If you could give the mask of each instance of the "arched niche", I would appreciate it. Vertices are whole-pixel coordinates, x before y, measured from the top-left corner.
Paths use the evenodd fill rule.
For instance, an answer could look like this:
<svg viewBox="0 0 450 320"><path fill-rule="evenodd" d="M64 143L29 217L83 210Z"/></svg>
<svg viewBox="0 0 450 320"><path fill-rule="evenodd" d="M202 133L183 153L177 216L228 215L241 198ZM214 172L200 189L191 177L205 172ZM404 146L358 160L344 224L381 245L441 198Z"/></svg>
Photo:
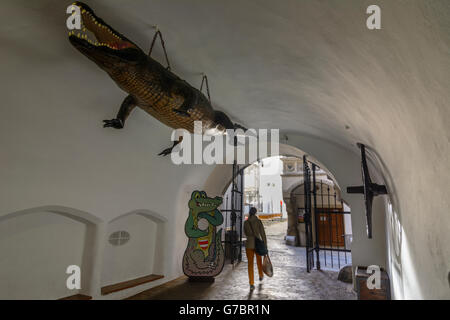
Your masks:
<svg viewBox="0 0 450 320"><path fill-rule="evenodd" d="M101 282L102 287L134 279L152 274L164 275L167 243L166 236L166 218L148 210L134 210L134 211L124 214L113 219L108 223L106 243L104 249ZM116 234L121 231L128 234L129 238L121 241L121 243L110 241L112 235Z"/></svg>
<svg viewBox="0 0 450 320"><path fill-rule="evenodd" d="M0 217L0 299L56 299L78 294L88 294L91 288L93 249L92 243L95 241L96 229L101 220L92 214L72 208L57 206L41 206L6 214ZM65 284L69 276L66 272L68 265L78 265L81 269L81 289L69 290Z"/></svg>

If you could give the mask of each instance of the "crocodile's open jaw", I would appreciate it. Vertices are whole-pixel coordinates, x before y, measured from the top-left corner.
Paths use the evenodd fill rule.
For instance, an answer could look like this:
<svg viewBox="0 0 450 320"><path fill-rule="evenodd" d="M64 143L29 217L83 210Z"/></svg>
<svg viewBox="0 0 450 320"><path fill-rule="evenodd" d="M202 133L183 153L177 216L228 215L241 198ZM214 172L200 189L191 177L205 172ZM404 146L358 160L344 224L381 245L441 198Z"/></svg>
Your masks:
<svg viewBox="0 0 450 320"><path fill-rule="evenodd" d="M132 42L116 31L95 14L91 8L85 4L77 1L72 5L79 6L81 17L81 30L76 29L69 31L69 39L72 44L76 48L89 58L99 64L108 63L112 63L111 59L130 61L134 61L140 58L142 51Z"/></svg>

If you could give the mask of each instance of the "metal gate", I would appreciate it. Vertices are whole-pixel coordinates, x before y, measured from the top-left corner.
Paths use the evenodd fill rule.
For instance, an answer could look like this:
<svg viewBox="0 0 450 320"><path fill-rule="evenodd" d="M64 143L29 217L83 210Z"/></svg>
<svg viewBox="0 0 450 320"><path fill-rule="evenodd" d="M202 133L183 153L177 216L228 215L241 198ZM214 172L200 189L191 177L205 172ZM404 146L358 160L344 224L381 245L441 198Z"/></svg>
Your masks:
<svg viewBox="0 0 450 320"><path fill-rule="evenodd" d="M311 191L311 172L307 161L305 156L303 156L303 163L304 185L304 202L304 213L303 217L305 225L306 243L306 251L307 273L314 267L314 247L312 227L312 214Z"/></svg>
<svg viewBox="0 0 450 320"><path fill-rule="evenodd" d="M336 267L340 268L342 264L350 263L351 259L350 249L348 245L349 240L345 230L344 216L350 214L350 211L345 211L342 198L337 200L336 186L334 185L332 192L329 185L324 184L322 180L316 182L316 173L320 168L315 164L307 160L307 156L303 156L303 163L304 185L304 194L297 194L303 197L304 208L297 208L303 211L303 220L305 224L306 246L306 255L307 273L315 267L319 270L321 267L321 263L326 266Z"/></svg>
<svg viewBox="0 0 450 320"><path fill-rule="evenodd" d="M230 260L230 263L241 262L242 258L242 244L243 222L243 188L244 184L243 177L243 173L244 167L239 166L235 160L233 164L233 171L230 189L225 198L225 208L221 211L225 213L224 224L225 238L224 236L225 254L226 258Z"/></svg>

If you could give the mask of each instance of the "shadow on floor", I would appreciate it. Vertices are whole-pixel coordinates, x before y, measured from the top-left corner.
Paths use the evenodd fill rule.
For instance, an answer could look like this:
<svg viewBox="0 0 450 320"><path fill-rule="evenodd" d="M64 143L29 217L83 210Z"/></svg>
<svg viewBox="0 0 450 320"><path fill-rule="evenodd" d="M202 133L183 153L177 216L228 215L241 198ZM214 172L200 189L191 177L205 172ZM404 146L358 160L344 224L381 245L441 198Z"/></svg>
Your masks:
<svg viewBox="0 0 450 320"><path fill-rule="evenodd" d="M352 300L357 299L351 284L344 283L337 280L338 271L334 270L313 270L309 273L306 272L304 260L304 248L287 246L284 241L285 223L272 224L266 227L270 255L274 270L273 278L266 277L260 283L256 276L255 290L251 291L248 281L247 261L244 254L243 261L235 265L227 264L220 275L216 277L214 283L196 282L189 282L188 278L184 276L133 296L127 299L148 300L209 300L228 300L232 299L239 300ZM255 264L255 276L257 273Z"/></svg>

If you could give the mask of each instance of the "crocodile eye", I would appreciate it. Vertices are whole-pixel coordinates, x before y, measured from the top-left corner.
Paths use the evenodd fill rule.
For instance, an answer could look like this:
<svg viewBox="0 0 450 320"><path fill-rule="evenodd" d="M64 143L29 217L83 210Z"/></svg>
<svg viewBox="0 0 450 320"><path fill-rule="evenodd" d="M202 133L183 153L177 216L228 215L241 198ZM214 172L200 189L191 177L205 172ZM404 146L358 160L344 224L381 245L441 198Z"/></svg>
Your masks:
<svg viewBox="0 0 450 320"><path fill-rule="evenodd" d="M194 197L195 199L199 199L201 197L200 193L196 193Z"/></svg>
<svg viewBox="0 0 450 320"><path fill-rule="evenodd" d="M206 192L202 192L202 197L205 198L207 197Z"/></svg>

